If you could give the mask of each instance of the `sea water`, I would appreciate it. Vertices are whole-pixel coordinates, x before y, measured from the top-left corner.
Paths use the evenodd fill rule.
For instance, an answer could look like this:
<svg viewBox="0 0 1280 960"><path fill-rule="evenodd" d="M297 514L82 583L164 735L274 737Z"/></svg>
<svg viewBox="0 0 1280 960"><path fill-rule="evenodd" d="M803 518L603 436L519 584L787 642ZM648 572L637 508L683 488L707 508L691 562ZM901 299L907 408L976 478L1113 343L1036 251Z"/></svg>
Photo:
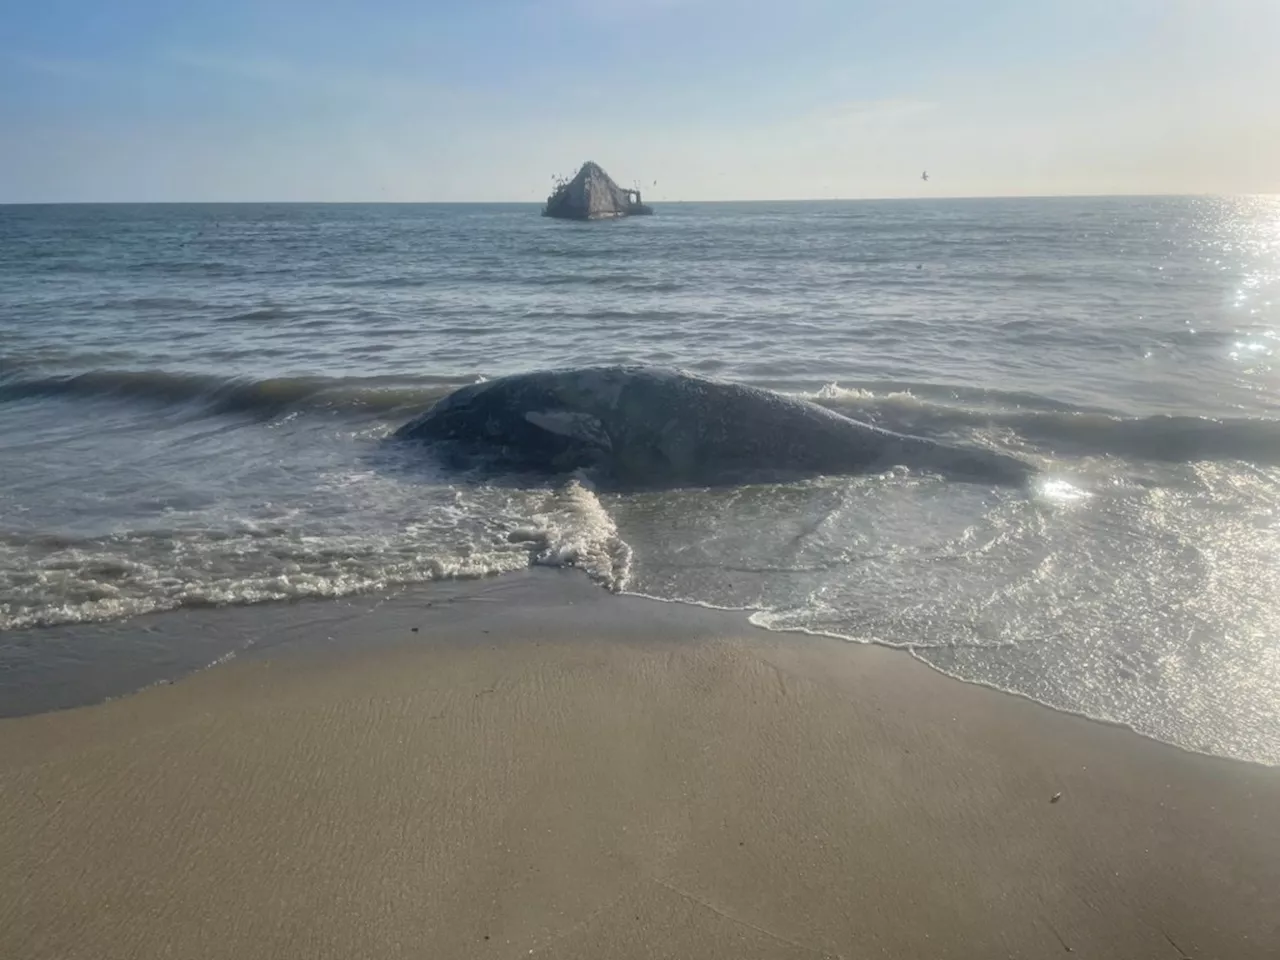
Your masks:
<svg viewBox="0 0 1280 960"><path fill-rule="evenodd" d="M746 610L757 625L899 646L944 672L1104 719L1195 750L1280 764L1280 199L1237 197L663 205L652 218L586 225L546 221L533 206L352 205L0 206L0 676L11 684L75 667L75 646L104 642L90 627L52 644L49 625L116 621L166 609L374 593L421 582L499 575L541 564L575 567L607 589ZM709 488L611 493L582 476L513 483L457 474L425 454L390 450L385 435L461 383L537 368L624 362L662 364L793 393L882 427L1020 455L1042 471L1031 492L905 473Z"/></svg>

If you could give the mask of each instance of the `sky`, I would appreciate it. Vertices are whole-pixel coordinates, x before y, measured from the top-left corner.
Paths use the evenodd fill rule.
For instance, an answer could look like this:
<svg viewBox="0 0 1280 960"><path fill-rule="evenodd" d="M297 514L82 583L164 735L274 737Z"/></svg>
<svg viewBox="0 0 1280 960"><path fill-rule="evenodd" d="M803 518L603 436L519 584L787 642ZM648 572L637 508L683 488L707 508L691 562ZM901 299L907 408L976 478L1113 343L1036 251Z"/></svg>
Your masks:
<svg viewBox="0 0 1280 960"><path fill-rule="evenodd" d="M1280 192L1280 0L470 0L466 2L350 0L4 0L0 22L0 202L157 201L537 201L588 158L655 201L894 197Z"/></svg>

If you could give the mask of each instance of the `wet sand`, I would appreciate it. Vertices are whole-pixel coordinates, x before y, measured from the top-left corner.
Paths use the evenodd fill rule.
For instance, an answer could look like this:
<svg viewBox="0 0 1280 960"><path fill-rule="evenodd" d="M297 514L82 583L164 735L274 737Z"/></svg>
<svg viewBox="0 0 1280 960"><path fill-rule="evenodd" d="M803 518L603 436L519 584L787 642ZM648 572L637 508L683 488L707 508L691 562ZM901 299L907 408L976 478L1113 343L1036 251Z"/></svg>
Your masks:
<svg viewBox="0 0 1280 960"><path fill-rule="evenodd" d="M444 604L430 591L385 601L294 607L296 639L106 704L0 720L0 956L18 958L691 957L1116 958L1274 958L1280 940L1280 770L1189 754L1111 727L945 678L899 652L752 630L737 616L608 595L569 574L545 573L458 588ZM203 629L244 623L245 611L209 611Z"/></svg>

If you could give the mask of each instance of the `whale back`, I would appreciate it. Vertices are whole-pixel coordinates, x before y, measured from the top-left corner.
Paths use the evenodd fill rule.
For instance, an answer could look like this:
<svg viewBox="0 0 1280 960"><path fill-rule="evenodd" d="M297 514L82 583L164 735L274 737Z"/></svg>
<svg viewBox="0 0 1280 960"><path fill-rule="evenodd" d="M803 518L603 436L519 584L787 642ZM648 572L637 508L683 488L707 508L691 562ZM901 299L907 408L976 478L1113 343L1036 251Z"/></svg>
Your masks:
<svg viewBox="0 0 1280 960"><path fill-rule="evenodd" d="M644 369L629 379L617 402L615 448L628 459L623 471L691 480L762 471L808 473L867 469L880 457L889 434L843 416L811 402L751 386L689 375L676 371Z"/></svg>
<svg viewBox="0 0 1280 960"><path fill-rule="evenodd" d="M608 366L517 374L460 388L394 434L399 439L446 443L482 453L494 464L560 472L592 467L619 485L670 485L888 470L892 466L922 466L980 480L1023 482L1031 472L1023 462L984 450L963 450L930 440L897 434L843 416L813 402L752 386L727 382L662 367Z"/></svg>

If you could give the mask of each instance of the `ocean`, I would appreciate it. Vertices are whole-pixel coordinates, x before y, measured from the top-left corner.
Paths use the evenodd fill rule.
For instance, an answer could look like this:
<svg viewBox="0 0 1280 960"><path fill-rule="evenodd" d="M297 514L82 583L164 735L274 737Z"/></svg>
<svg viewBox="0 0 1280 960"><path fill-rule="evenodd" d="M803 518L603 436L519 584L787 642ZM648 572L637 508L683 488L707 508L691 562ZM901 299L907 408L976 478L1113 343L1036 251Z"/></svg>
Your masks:
<svg viewBox="0 0 1280 960"><path fill-rule="evenodd" d="M537 565L569 567L608 590L740 610L756 625L899 647L944 673L1117 724L1195 751L1280 764L1280 197L967 200L659 205L655 217L589 225L546 220L530 205L109 205L0 207L0 714L6 694L117 658L173 661L193 635L155 628L157 611L229 605L279 614L285 600L381 594L413 585L510 574ZM900 431L1010 453L1034 462L1042 476L1029 492L910 473L630 492L597 488L583 475L517 483L457 473L425 451L390 447L386 435L460 384L531 369L612 363L663 364L807 397L849 416Z"/></svg>

